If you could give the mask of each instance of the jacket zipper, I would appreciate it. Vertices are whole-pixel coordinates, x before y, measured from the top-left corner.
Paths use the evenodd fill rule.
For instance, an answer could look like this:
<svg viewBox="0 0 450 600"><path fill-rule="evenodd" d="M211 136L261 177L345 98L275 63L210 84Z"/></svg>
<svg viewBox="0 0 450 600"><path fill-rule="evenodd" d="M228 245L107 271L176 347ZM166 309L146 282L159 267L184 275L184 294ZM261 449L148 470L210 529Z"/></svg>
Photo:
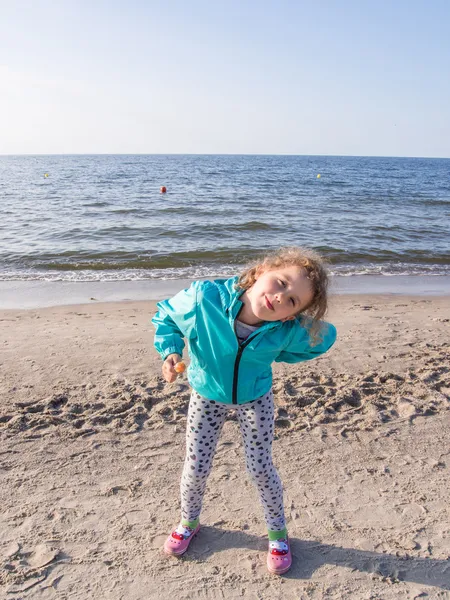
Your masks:
<svg viewBox="0 0 450 600"><path fill-rule="evenodd" d="M237 404L237 395L238 377L239 365L242 355L244 349L257 335L261 334L261 331L257 331L249 336L243 343L239 345L234 367L233 383L232 394L232 404ZM233 331L234 329L234 324L240 313L243 307L241 307L233 320Z"/></svg>
<svg viewBox="0 0 450 600"><path fill-rule="evenodd" d="M244 348L256 337L262 333L259 331L249 336L239 347L236 357L234 368L233 384L232 397L232 404L237 404L237 395L238 377L239 365L242 355Z"/></svg>
<svg viewBox="0 0 450 600"><path fill-rule="evenodd" d="M245 342L247 342L247 339L243 344L239 346L235 362L234 369L233 385L232 398L232 404L237 404L237 391L238 375L239 365L244 347Z"/></svg>

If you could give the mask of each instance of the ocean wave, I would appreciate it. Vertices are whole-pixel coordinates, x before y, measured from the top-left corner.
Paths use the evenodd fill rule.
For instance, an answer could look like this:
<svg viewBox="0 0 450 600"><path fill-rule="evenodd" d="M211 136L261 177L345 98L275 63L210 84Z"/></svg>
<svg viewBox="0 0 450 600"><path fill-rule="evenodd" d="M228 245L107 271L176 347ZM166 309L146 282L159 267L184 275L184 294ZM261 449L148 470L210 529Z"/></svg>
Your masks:
<svg viewBox="0 0 450 600"><path fill-rule="evenodd" d="M271 250L269 246L264 248L247 247L242 244L235 247L220 247L213 250L200 249L184 252L163 252L151 249L143 251L70 251L38 253L33 252L12 254L7 252L0 253L0 264L3 269L25 270L76 271L84 270L107 271L125 269L145 270L164 269L176 269L227 264L240 265L259 260ZM425 270L441 267L450 267L450 251L432 252L418 249L401 252L390 250L380 250L376 251L357 249L352 251L325 245L315 247L322 254L333 269L349 268L357 271L367 267L392 270L398 265L408 267L415 265ZM253 227L266 231L265 224L256 222L237 224L244 230ZM175 237L184 235L182 231L174 231L170 234ZM219 231L214 230L210 233L217 238ZM163 230L159 230L160 235L169 235Z"/></svg>
<svg viewBox="0 0 450 600"><path fill-rule="evenodd" d="M108 270L87 269L21 270L0 270L0 281L49 281L85 282L102 281L106 282L127 281L195 279L229 277L239 274L244 266L236 264L208 265L199 264L176 268L172 267L147 269L123 268L116 268ZM450 276L450 265L427 265L411 264L379 265L370 264L362 266L345 265L329 268L330 276L368 276L379 275L388 277L393 276Z"/></svg>

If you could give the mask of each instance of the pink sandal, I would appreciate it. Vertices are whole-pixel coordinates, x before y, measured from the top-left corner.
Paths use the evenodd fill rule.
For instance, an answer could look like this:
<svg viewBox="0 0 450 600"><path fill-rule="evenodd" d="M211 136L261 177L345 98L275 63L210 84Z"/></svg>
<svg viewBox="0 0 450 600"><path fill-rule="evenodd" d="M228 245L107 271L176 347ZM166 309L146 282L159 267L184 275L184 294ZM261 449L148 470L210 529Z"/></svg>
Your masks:
<svg viewBox="0 0 450 600"><path fill-rule="evenodd" d="M200 526L199 523L195 529L179 524L175 530L168 537L164 545L164 552L168 554L180 556L186 552L192 539L199 530Z"/></svg>
<svg viewBox="0 0 450 600"><path fill-rule="evenodd" d="M290 568L292 564L292 557L288 538L271 541L269 543L269 549L267 557L267 567L270 573L278 575L286 573Z"/></svg>

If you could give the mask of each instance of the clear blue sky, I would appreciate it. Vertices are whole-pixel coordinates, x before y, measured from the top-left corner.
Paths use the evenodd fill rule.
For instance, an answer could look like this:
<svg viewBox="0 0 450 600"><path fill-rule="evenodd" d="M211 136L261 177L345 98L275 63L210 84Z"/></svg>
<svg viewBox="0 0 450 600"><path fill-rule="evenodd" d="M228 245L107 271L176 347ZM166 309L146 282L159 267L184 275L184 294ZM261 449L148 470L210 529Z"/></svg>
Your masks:
<svg viewBox="0 0 450 600"><path fill-rule="evenodd" d="M450 0L325 0L319 1L285 0L191 0L121 0L0 0L0 154L41 153L216 153L317 154L450 157Z"/></svg>

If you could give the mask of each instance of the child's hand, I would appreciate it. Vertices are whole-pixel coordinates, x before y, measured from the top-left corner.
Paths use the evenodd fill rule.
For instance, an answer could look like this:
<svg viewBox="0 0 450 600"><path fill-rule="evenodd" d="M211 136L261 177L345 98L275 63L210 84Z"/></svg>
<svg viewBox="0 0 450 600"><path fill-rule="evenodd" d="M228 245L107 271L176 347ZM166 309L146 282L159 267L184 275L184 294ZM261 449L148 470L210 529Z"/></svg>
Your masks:
<svg viewBox="0 0 450 600"><path fill-rule="evenodd" d="M174 382L177 378L179 373L175 369L175 364L179 363L182 359L181 355L177 354L169 354L164 361L162 368L162 374L165 380L170 383Z"/></svg>

